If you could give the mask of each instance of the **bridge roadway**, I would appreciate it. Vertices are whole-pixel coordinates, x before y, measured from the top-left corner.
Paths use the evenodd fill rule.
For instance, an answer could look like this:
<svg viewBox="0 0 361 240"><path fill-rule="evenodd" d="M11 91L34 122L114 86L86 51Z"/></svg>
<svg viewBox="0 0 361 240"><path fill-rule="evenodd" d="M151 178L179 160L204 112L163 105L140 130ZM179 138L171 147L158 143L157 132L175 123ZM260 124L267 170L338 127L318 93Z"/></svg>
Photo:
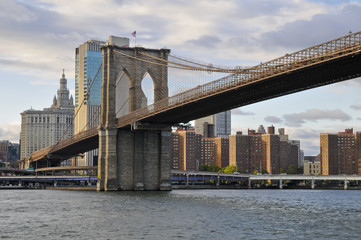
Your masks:
<svg viewBox="0 0 361 240"><path fill-rule="evenodd" d="M290 174L259 174L255 175L251 174L239 174L212 172L196 171L192 171L172 170L171 172L174 177L174 175L193 176L216 177L227 177L231 178L240 179L246 178L252 181L261 180L296 180L307 181L312 180L329 181L333 180L340 181L346 180L350 181L354 181L361 180L361 175L312 175Z"/></svg>
<svg viewBox="0 0 361 240"><path fill-rule="evenodd" d="M260 175L240 174L223 173L213 172L191 171L171 170L171 176L173 188L205 188L203 187L190 187L196 185L209 185L211 180L217 188L222 188L222 182L229 181L235 183L241 184L240 189L243 183L244 188L252 188L257 182L264 181L274 181L278 182L278 187L282 189L284 181L307 181L311 182L311 189L315 189L315 181L338 181L343 183L343 188L347 190L349 181L361 181L361 176L355 175L319 175L315 176L311 175L292 175L282 174L274 175L264 174ZM89 184L98 180L97 176L77 176L71 175L59 176L49 175L47 176L0 176L0 185L6 183L16 183L17 186L39 183L46 184L52 186L57 186L57 183L63 182L63 183L74 183L85 182ZM180 185L184 187L179 187Z"/></svg>
<svg viewBox="0 0 361 240"><path fill-rule="evenodd" d="M283 181L287 180L291 180L310 181L312 180L317 181L345 181L343 180L350 181L359 181L361 180L361 176L357 175L291 175L283 174L273 175L264 174L260 175L249 175L249 179L252 181L259 180L283 180Z"/></svg>
<svg viewBox="0 0 361 240"><path fill-rule="evenodd" d="M26 170L13 169L5 168L0 168L0 189L7 189L38 188L42 188L52 186L56 186L59 182L66 186L70 185L74 186L78 186L87 182L88 187L92 181L95 184L98 179L96 175L97 167L91 166L64 166L62 167L42 168L36 169L32 171ZM77 171L82 171L81 173L87 172L87 175L76 175ZM69 175L59 175L59 172L69 172ZM47 174L51 173L51 176L47 175Z"/></svg>
<svg viewBox="0 0 361 240"><path fill-rule="evenodd" d="M74 189L74 187L81 189L95 189L95 185L98 179L96 176L0 176L0 189L25 189L29 188L31 189L36 188L34 189L46 188L59 187L57 188L65 187Z"/></svg>
<svg viewBox="0 0 361 240"><path fill-rule="evenodd" d="M279 182L278 187L282 189L284 181L309 181L311 184L311 189L315 189L315 181L336 181L343 182L344 189L347 189L349 181L361 181L361 176L355 175L297 175L279 174L275 175L263 174L256 175L248 174L232 174L212 172L191 171L171 170L173 183L176 181L183 181L186 189L190 185L194 184L194 182L214 180L218 186L221 181L235 181L242 182L247 181L247 187L252 189L252 183L263 181L275 181Z"/></svg>
<svg viewBox="0 0 361 240"><path fill-rule="evenodd" d="M269 175L265 174L263 175L250 175L249 180L249 186L251 186L251 182L254 181L279 181L279 188L283 188L283 182L288 180L293 181L297 180L300 181L310 181L311 183L311 188L314 189L315 187L315 182L318 181L342 181L344 184L344 189L348 189L348 184L346 184L350 181L359 181L361 180L361 176L355 175L286 175L282 174L276 175Z"/></svg>
<svg viewBox="0 0 361 240"><path fill-rule="evenodd" d="M341 38L337 39L275 59L247 69L240 70L240 74L233 74L229 76L195 88L157 102L152 105L132 112L118 119L118 128L151 124L165 124L170 125L189 121L216 113L289 94L354 78L361 77L361 31ZM98 131L95 127L84 132L62 141L57 144L38 151L31 155L30 162L47 159L51 159L56 162L99 147Z"/></svg>
<svg viewBox="0 0 361 240"><path fill-rule="evenodd" d="M3 174L8 174L25 175L34 175L34 172L32 171L25 170L21 169L7 168L0 168L0 177L2 173Z"/></svg>

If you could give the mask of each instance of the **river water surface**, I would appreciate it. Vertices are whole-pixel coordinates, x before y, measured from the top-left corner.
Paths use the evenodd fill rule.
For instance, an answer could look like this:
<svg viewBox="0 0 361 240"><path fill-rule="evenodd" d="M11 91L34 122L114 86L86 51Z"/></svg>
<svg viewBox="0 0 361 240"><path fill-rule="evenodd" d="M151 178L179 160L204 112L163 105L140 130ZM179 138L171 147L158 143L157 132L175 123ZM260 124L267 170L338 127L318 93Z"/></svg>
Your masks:
<svg viewBox="0 0 361 240"><path fill-rule="evenodd" d="M361 191L327 190L175 190L171 192L105 192L83 191L35 190L0 190L0 239L361 239Z"/></svg>

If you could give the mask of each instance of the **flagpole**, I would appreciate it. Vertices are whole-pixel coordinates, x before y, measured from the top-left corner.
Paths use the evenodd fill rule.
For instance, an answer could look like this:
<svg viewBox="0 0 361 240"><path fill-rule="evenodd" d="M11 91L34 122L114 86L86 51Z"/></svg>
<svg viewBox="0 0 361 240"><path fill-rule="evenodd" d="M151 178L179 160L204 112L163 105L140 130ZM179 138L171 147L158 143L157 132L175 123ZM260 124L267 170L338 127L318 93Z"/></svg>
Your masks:
<svg viewBox="0 0 361 240"><path fill-rule="evenodd" d="M133 32L132 33L133 38L134 36L135 42L135 46L133 47L136 47L136 31L135 31Z"/></svg>

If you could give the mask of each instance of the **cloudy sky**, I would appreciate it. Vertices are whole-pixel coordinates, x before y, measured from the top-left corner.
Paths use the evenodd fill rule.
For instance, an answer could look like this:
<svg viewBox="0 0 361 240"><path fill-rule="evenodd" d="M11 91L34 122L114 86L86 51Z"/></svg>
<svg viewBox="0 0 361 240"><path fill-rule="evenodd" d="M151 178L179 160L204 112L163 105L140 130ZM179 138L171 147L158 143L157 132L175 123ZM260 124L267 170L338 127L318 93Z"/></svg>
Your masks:
<svg viewBox="0 0 361 240"><path fill-rule="evenodd" d="M179 0L55 0L0 0L0 79L1 83L0 102L1 109L0 126L0 140L18 141L20 133L21 112L31 108L40 110L50 106L58 88L62 70L64 67L69 89L74 95L74 50L77 46L90 39L107 40L109 35L128 37L134 45L131 32L137 31L137 44L151 48L170 48L173 54L205 63L232 67L239 66L250 66L299 50L355 32L361 31L361 1L351 0L202 0L195 1ZM322 131L334 133L353 127L355 131L361 131L361 78L344 82L266 101L233 110L232 119L232 131L252 129L257 129L260 124L267 126L273 125L277 128L284 127L291 139L299 139L306 155L314 155L319 153L319 136Z"/></svg>

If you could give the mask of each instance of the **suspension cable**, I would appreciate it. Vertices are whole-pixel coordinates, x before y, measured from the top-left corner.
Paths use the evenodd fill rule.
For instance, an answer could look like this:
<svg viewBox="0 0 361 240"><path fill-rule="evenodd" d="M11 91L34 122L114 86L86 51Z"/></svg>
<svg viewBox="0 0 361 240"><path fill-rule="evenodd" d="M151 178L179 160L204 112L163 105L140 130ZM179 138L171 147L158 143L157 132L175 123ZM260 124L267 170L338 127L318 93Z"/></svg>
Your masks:
<svg viewBox="0 0 361 240"><path fill-rule="evenodd" d="M190 66L165 60L165 61L178 66L174 66L151 61L149 60L143 59L129 55L119 51L115 50L113 51L124 56L140 61L146 62L152 64L161 66L166 67L178 69L187 70L196 70L201 71L216 72L233 73L241 71L239 69L235 70L219 69L221 70L213 69L207 69L203 68L195 67Z"/></svg>
<svg viewBox="0 0 361 240"><path fill-rule="evenodd" d="M127 99L119 109L116 113L116 115L122 110L125 105L129 100L129 98L127 98Z"/></svg>
<svg viewBox="0 0 361 240"><path fill-rule="evenodd" d="M203 66L208 68L221 69L223 68L215 67L212 65L207 65L203 64L188 60L180 58L181 57L177 57L173 55L169 55L169 56L182 61L190 63L201 66Z"/></svg>
<svg viewBox="0 0 361 240"><path fill-rule="evenodd" d="M192 63L198 65L207 67L207 69L196 67L195 67L188 65L183 64L171 61L161 58L159 58L150 54L144 52L140 52L140 54L142 54L151 58L161 61L169 63L176 65L193 69L193 68L196 70L203 70L208 71L211 69L218 70L222 72L232 72L235 70L231 69L226 69L210 66L205 65L201 64L198 64L190 61L184 60L180 58L174 57L174 58L187 62Z"/></svg>

